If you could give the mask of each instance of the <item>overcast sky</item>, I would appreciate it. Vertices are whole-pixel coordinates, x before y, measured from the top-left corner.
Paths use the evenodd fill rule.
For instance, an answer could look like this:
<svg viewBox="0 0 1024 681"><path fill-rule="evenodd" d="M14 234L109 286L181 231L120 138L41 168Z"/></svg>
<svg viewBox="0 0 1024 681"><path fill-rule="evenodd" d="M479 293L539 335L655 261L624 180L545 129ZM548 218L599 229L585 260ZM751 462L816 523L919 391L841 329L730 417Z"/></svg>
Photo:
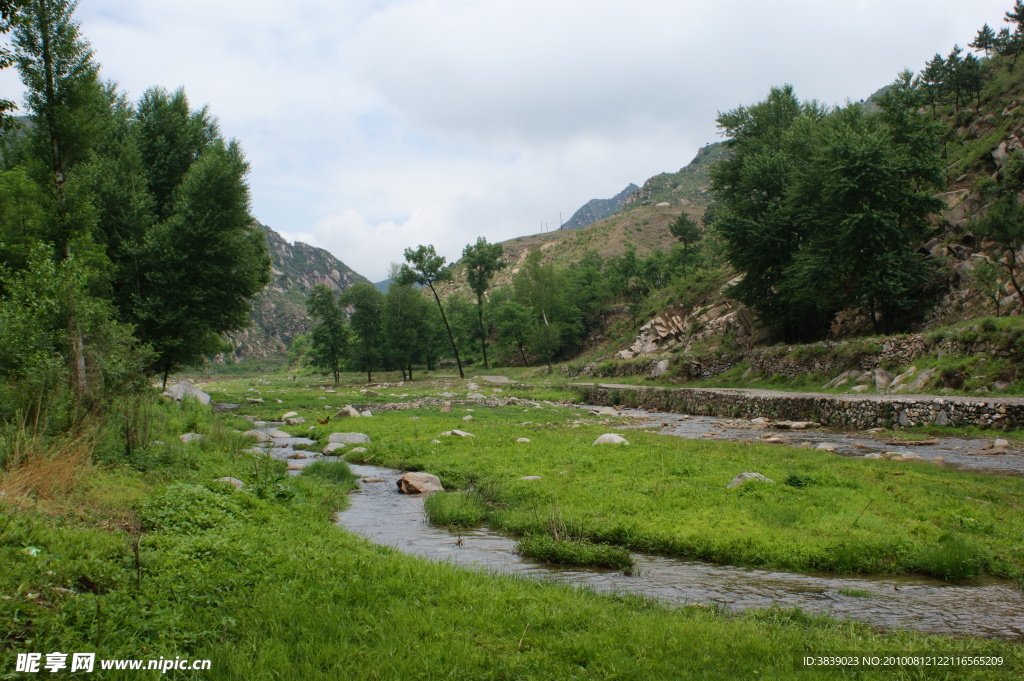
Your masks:
<svg viewBox="0 0 1024 681"><path fill-rule="evenodd" d="M381 280L406 247L431 242L451 260L480 234L492 242L556 227L589 199L610 197L631 183L687 165L700 146L717 140L716 113L762 100L771 86L792 83L799 97L833 103L864 99L907 67L918 71L932 55L969 42L986 21L998 31L1009 0L559 0L159 0L82 0L77 15L107 79L114 80L135 99L149 86L184 87L194 107L207 103L226 136L239 138L250 161L253 214L287 238L322 246L370 280ZM14 99L21 87L13 70L0 73L0 93Z"/></svg>

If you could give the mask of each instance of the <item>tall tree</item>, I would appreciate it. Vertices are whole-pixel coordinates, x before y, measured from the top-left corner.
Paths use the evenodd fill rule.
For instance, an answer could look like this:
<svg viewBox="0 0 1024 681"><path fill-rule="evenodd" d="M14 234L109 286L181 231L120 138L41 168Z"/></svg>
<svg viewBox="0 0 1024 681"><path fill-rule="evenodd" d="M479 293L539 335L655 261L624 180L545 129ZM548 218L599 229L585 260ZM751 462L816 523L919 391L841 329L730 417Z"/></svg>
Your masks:
<svg viewBox="0 0 1024 681"><path fill-rule="evenodd" d="M669 229L672 234L683 247L684 253L684 259L688 257L688 249L690 245L698 242L702 238L702 233L696 222L684 213L682 213L669 225Z"/></svg>
<svg viewBox="0 0 1024 681"><path fill-rule="evenodd" d="M986 22L983 27L979 30L975 39L969 46L977 50L981 50L985 52L986 56L989 56L996 43L996 33Z"/></svg>
<svg viewBox="0 0 1024 681"><path fill-rule="evenodd" d="M344 310L337 302L333 291L325 285L319 284L312 289L306 303L308 312L314 324L309 337L309 359L312 366L329 370L333 375L335 384L340 382L340 376L349 348L349 333L345 318ZM298 341L298 337L293 341L293 345Z"/></svg>
<svg viewBox="0 0 1024 681"><path fill-rule="evenodd" d="M27 0L0 0L0 36L7 34L13 26L13 22L27 3ZM13 119L8 113L17 107L13 101L0 97L0 133L9 130L13 124ZM0 70L10 67L15 62L13 54L6 45L0 45Z"/></svg>
<svg viewBox="0 0 1024 681"><path fill-rule="evenodd" d="M343 302L353 308L348 322L355 337L352 349L352 358L361 369L367 373L368 382L372 382L372 371L376 369L382 358L384 322L384 296L374 285L363 282L358 282L349 287L343 295Z"/></svg>
<svg viewBox="0 0 1024 681"><path fill-rule="evenodd" d="M406 248L404 253L407 263L402 266L396 283L403 284L417 284L428 287L433 294L449 339L458 367L460 378L465 377L457 345L435 285L451 279L451 270L445 265L446 259L442 256L437 255L434 245L419 245L416 249Z"/></svg>
<svg viewBox="0 0 1024 681"><path fill-rule="evenodd" d="M422 356L425 346L429 344L431 332L430 326L429 304L412 285L392 283L384 297L383 322L383 331L386 357L400 369L407 380L412 380L412 364ZM397 278L399 268L395 267L391 275L392 280Z"/></svg>
<svg viewBox="0 0 1024 681"><path fill-rule="evenodd" d="M485 294L495 273L505 267L506 263L503 259L503 246L499 243L489 244L484 237L479 237L475 244L467 245L463 252L463 263L466 269L468 285L475 294L477 299L477 312L479 327L479 331L484 367L489 369L487 354L487 340L488 334L484 324L484 306Z"/></svg>

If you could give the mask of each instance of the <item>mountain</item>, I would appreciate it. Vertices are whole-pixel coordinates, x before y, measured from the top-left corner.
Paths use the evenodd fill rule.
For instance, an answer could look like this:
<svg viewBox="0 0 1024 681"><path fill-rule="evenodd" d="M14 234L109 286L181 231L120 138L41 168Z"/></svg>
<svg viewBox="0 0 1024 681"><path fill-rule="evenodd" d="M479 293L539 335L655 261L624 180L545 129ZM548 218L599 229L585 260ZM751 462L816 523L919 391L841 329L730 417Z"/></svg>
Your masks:
<svg viewBox="0 0 1024 681"><path fill-rule="evenodd" d="M641 188L631 182L626 188L610 199L593 199L576 211L570 219L559 228L562 230L572 230L582 228L615 214L620 211L631 196Z"/></svg>
<svg viewBox="0 0 1024 681"><path fill-rule="evenodd" d="M631 196L624 207L626 210L640 206L667 204L674 206L698 206L705 207L711 202L708 190L710 182L708 175L710 167L716 162L724 158L727 152L724 142L715 142L699 149L694 159L685 167L674 173L662 173L647 180L641 188Z"/></svg>
<svg viewBox="0 0 1024 681"><path fill-rule="evenodd" d="M311 324L305 308L306 296L315 285L323 284L340 293L356 282L370 283L368 279L356 273L326 250L300 242L290 244L274 230L262 224L257 226L265 232L271 257L272 281L255 299L250 328L229 335L228 340L236 347L230 357L235 361L246 358L263 358L284 353L294 336L309 331Z"/></svg>

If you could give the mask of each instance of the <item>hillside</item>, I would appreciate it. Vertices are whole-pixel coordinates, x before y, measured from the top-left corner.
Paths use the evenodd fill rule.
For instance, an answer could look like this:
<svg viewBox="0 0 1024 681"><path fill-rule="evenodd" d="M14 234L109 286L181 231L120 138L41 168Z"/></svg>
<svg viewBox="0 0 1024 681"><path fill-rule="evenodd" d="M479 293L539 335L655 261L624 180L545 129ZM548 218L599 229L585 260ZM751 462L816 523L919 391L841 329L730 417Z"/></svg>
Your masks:
<svg viewBox="0 0 1024 681"><path fill-rule="evenodd" d="M667 203L673 206L694 206L705 207L712 201L708 191L709 181L708 174L711 166L726 155L726 148L724 142L716 142L701 148L694 159L685 167L674 173L662 173L647 180L641 189L630 197L625 206L627 210L639 207Z"/></svg>
<svg viewBox="0 0 1024 681"><path fill-rule="evenodd" d="M255 299L251 328L229 335L228 339L236 347L230 358L235 361L247 358L262 358L283 353L294 336L309 331L310 321L305 308L307 294L315 285L324 284L339 293L356 282L369 282L327 251L301 242L289 243L270 227L259 225L265 231L272 260L272 280L265 290Z"/></svg>

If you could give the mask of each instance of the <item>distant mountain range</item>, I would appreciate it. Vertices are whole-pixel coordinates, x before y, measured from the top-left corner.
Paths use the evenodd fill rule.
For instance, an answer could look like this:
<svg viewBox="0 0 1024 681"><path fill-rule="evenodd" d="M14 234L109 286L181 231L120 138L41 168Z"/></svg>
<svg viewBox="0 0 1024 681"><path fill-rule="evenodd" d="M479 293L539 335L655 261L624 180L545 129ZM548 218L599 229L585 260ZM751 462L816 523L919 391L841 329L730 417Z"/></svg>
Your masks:
<svg viewBox="0 0 1024 681"><path fill-rule="evenodd" d="M583 228L619 212L633 194L641 188L632 183L623 190L610 199L592 199L574 213L572 217L559 228L563 230L571 230Z"/></svg>

